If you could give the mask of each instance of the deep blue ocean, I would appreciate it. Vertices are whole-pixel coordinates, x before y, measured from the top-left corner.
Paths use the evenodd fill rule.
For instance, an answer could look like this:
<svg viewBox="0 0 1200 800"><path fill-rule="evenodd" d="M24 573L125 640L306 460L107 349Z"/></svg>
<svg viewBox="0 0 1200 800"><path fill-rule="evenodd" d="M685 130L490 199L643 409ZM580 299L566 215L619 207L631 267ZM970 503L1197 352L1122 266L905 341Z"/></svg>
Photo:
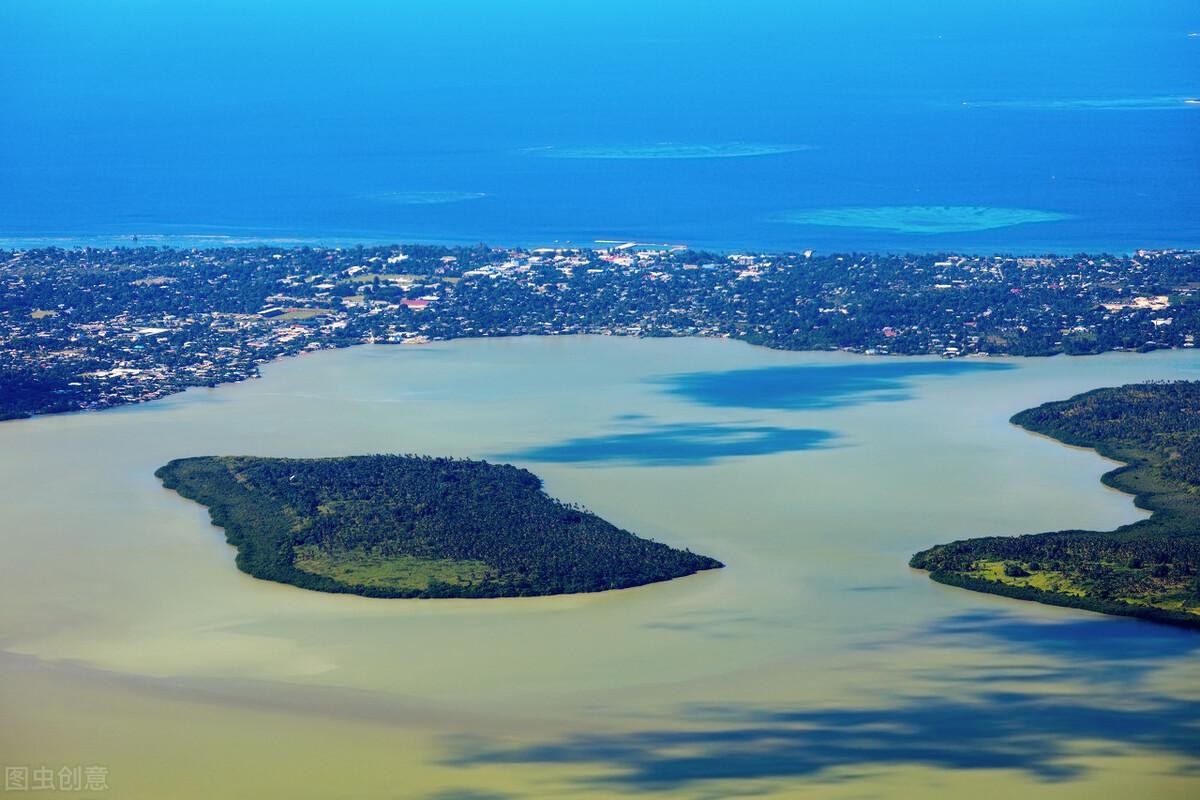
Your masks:
<svg viewBox="0 0 1200 800"><path fill-rule="evenodd" d="M1200 246L1200 80L1200 3L1195 0L737 0L338 2L1 0L0 246L39 242L174 241L433 241L541 244L619 239L730 249L1073 251Z"/></svg>

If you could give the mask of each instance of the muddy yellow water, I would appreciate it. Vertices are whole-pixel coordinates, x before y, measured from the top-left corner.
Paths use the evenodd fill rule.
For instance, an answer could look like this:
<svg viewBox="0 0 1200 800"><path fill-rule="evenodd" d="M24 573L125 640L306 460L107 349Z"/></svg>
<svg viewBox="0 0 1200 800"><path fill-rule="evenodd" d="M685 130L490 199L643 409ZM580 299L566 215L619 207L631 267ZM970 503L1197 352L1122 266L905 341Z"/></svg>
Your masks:
<svg viewBox="0 0 1200 800"><path fill-rule="evenodd" d="M1200 635L1140 622L1027 604L939 586L905 565L914 550L963 536L1111 527L1142 517L1129 499L1097 481L1111 463L1009 426L1007 418L1022 408L1106 384L1200 376L1200 357L1190 352L1031 360L864 359L840 354L788 354L725 341L582 337L471 341L422 347L362 347L275 363L257 380L119 410L0 423L0 764L22 770L99 767L112 798L285 798L726 797L744 794L780 797L1190 797L1200 792ZM469 601L397 601L326 595L257 580L235 570L232 551L203 509L161 488L152 472L171 458L203 454L315 456L403 451L517 462L544 477L548 491L642 535L714 556L728 568L664 584L587 596Z"/></svg>

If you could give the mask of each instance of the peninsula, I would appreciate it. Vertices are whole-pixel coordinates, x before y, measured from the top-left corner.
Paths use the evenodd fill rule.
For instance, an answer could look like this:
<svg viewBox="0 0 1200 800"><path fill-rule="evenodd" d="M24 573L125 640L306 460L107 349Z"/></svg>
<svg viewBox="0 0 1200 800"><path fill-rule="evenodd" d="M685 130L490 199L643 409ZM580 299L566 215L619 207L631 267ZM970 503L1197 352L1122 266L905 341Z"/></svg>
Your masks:
<svg viewBox="0 0 1200 800"><path fill-rule="evenodd" d="M1071 445L1096 449L1104 457L1126 463L1101 477L1104 484L1136 496L1135 504L1154 513L1147 519L1107 532L1070 530L1014 537L983 537L936 546L913 556L911 566L929 571L934 580L959 587L1052 604L1149 619L1200 628L1200 381L1136 384L1100 389L1017 413L1011 422Z"/></svg>
<svg viewBox="0 0 1200 800"><path fill-rule="evenodd" d="M404 455L371 455L315 459L236 457L198 457L173 460L155 473L167 488L208 507L213 523L224 528L228 542L238 547L237 566L253 576L321 591L398 598L533 596L602 591L644 585L723 566L719 561L635 536L584 509L548 497L538 476L517 467L470 460Z"/></svg>

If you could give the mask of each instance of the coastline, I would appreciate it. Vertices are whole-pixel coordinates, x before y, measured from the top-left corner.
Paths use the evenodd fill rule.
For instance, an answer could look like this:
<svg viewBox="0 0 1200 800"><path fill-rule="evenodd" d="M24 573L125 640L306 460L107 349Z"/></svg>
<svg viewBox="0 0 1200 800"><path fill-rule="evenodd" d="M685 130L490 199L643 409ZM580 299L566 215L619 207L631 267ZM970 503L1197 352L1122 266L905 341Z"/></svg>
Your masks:
<svg viewBox="0 0 1200 800"><path fill-rule="evenodd" d="M481 341L496 339L599 337L612 336L633 339L655 339L664 337L621 333L578 332L538 334L524 333L499 336L464 336L441 338L418 342L359 342L291 353L284 353L257 364L255 372L234 380L222 380L210 385L184 385L156 397L131 400L95 408L66 409L59 411L41 411L23 416L0 418L0 425L39 418L101 413L107 411L156 403L191 391L217 389L223 386L235 385L262 378L261 369L286 361L313 356L324 352L361 347L416 347L420 348L461 341ZM884 353L868 353L848 348L806 348L796 349L777 347L743 338L719 335L693 335L668 337L670 338L738 341L748 346L783 353L821 353L840 354L865 361L920 360L940 359L944 357L930 354ZM1184 352L1186 348L1160 347L1149 351L1131 350L1112 350L1083 353L1054 353L1031 355L1017 355L1004 353L970 354L958 357L972 360L1083 358L1111 355L1123 355L1134 358L1143 357L1155 352ZM1047 434L1029 431L1062 445L1089 450L1096 448L1062 442ZM1115 463L1122 463L1119 459L1108 458ZM1124 493L1115 487L1108 487Z"/></svg>
<svg viewBox="0 0 1200 800"><path fill-rule="evenodd" d="M192 390L211 389L243 383L261 378L261 369L286 360L306 357L333 350L361 347L424 347L459 341L480 341L499 338L512 339L547 337L563 338L597 336L614 336L633 339L652 339L664 337L623 333L574 332L539 334L524 333L499 336L462 336L432 339L419 342L359 342L291 353L284 353L257 364L255 372L234 380L222 380L210 385L184 385L155 397L131 400L95 408L66 409L59 411L41 411L23 416L0 418L0 425L35 418L97 413L105 411L154 403ZM738 341L749 346L778 352L795 353L838 353L868 361L878 361L917 359L923 360L944 358L933 354L881 353L867 353L848 348L782 348L744 338L719 335L691 335L666 337ZM1112 350L1083 353L1054 353L1031 355L1016 355L1004 353L970 354L958 357L973 360L1080 358L1118 354L1139 357L1155 352L1183 351L1185 348L1161 347L1149 351L1127 350Z"/></svg>
<svg viewBox="0 0 1200 800"><path fill-rule="evenodd" d="M188 386L211 386L255 376L260 365L281 356L366 343L418 343L478 337L591 334L643 337L719 336L793 352L838 351L956 358L1001 355L1037 356L1194 347L1200 324L1200 251L1140 251L1136 256L978 257L931 253L898 257L873 254L749 253L726 255L628 242L605 248L386 247L341 249L279 248L56 250L8 251L0 275L7 299L0 311L0 384L6 388L0 418L127 404L157 398Z"/></svg>
<svg viewBox="0 0 1200 800"><path fill-rule="evenodd" d="M909 566L925 573L938 583L988 594L1111 615L1131 617L1200 631L1200 614L1104 597L1043 589L1027 584L1016 584L964 574L962 569L939 569L934 562L947 549L970 552L972 547L981 547L985 555L990 544L1040 540L1050 537L1117 537L1127 534L1147 540L1172 535L1172 527L1187 526L1187 515L1161 498L1169 496L1172 489L1188 488L1154 483L1155 477L1145 477L1142 472L1153 468L1153 454L1137 452L1110 442L1088 440L1081 437L1055 435L1049 425L1040 426L1029 419L1030 415L1046 407L1081 402L1114 389L1097 388L1066 400L1024 410L1014 415L1010 423L1033 435L1051 440L1060 446L1093 451L1102 458L1117 465L1100 476L1100 482L1106 488L1132 497L1135 508L1150 512L1149 516L1109 531L1084 531L1072 530L998 537L984 537L959 540L920 551L910 559Z"/></svg>
<svg viewBox="0 0 1200 800"><path fill-rule="evenodd" d="M749 252L777 255L810 249L823 254L857 252L896 256L935 252L975 256L1001 255L1014 258L1031 258L1080 252L1127 256L1149 249L1200 251L1200 240L1171 241L1158 238L1153 246L1138 240L1077 242L1067 241L1038 241L1025 244L966 243L957 241L922 241L923 234L898 234L893 244L868 237L859 242L849 241L824 242L819 235L765 243L761 238L729 239L708 239L679 232L655 232L602 229L574 231L554 236L544 234L485 236L449 233L348 231L313 234L292 231L282 232L266 228L243 230L228 228L208 232L198 230L189 233L131 230L89 234L52 232L38 233L0 232L0 251L58 247L65 250L155 247L202 250L235 247L307 247L318 248L391 247L407 245L467 247L488 241L505 241L504 247L529 249L544 248L597 248L613 242L669 242L722 255Z"/></svg>

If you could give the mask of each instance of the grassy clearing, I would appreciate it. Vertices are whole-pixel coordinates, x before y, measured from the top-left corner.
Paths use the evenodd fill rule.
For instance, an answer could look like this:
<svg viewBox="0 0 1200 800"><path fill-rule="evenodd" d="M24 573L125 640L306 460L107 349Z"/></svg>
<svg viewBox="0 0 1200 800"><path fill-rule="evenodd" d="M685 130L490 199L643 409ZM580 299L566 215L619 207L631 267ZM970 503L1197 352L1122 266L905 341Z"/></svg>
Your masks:
<svg viewBox="0 0 1200 800"><path fill-rule="evenodd" d="M377 277L381 283L406 284L405 285L414 283L431 284L439 282L457 283L461 278L448 276L399 273L381 273L377 274L359 274L348 279L352 283L373 283Z"/></svg>
<svg viewBox="0 0 1200 800"><path fill-rule="evenodd" d="M425 590L434 582L458 586L465 586L477 583L489 577L493 572L484 562L464 560L419 558L412 556L382 556L359 550L332 554L312 545L295 548L294 566L303 571L330 578L345 584L401 590Z"/></svg>
<svg viewBox="0 0 1200 800"><path fill-rule="evenodd" d="M349 280L355 283L373 283L377 277L381 283L411 283L421 280L434 280L429 276L423 276L414 274L394 273L379 273L377 274L361 274L353 276Z"/></svg>
<svg viewBox="0 0 1200 800"><path fill-rule="evenodd" d="M36 309L29 314L32 319L40 319L58 316L59 311L54 310Z"/></svg>
<svg viewBox="0 0 1200 800"><path fill-rule="evenodd" d="M1063 572L1048 570L1031 571L1028 564L1021 565L1031 573L1027 576L1010 576L1005 573L1006 561L981 561L976 564L977 568L969 573L973 577L1014 586L1024 586L1081 597L1087 593L1085 588L1075 583Z"/></svg>
<svg viewBox="0 0 1200 800"><path fill-rule="evenodd" d="M289 308L281 315L271 318L275 320L286 321L291 321L309 319L327 313L325 309L305 308Z"/></svg>

